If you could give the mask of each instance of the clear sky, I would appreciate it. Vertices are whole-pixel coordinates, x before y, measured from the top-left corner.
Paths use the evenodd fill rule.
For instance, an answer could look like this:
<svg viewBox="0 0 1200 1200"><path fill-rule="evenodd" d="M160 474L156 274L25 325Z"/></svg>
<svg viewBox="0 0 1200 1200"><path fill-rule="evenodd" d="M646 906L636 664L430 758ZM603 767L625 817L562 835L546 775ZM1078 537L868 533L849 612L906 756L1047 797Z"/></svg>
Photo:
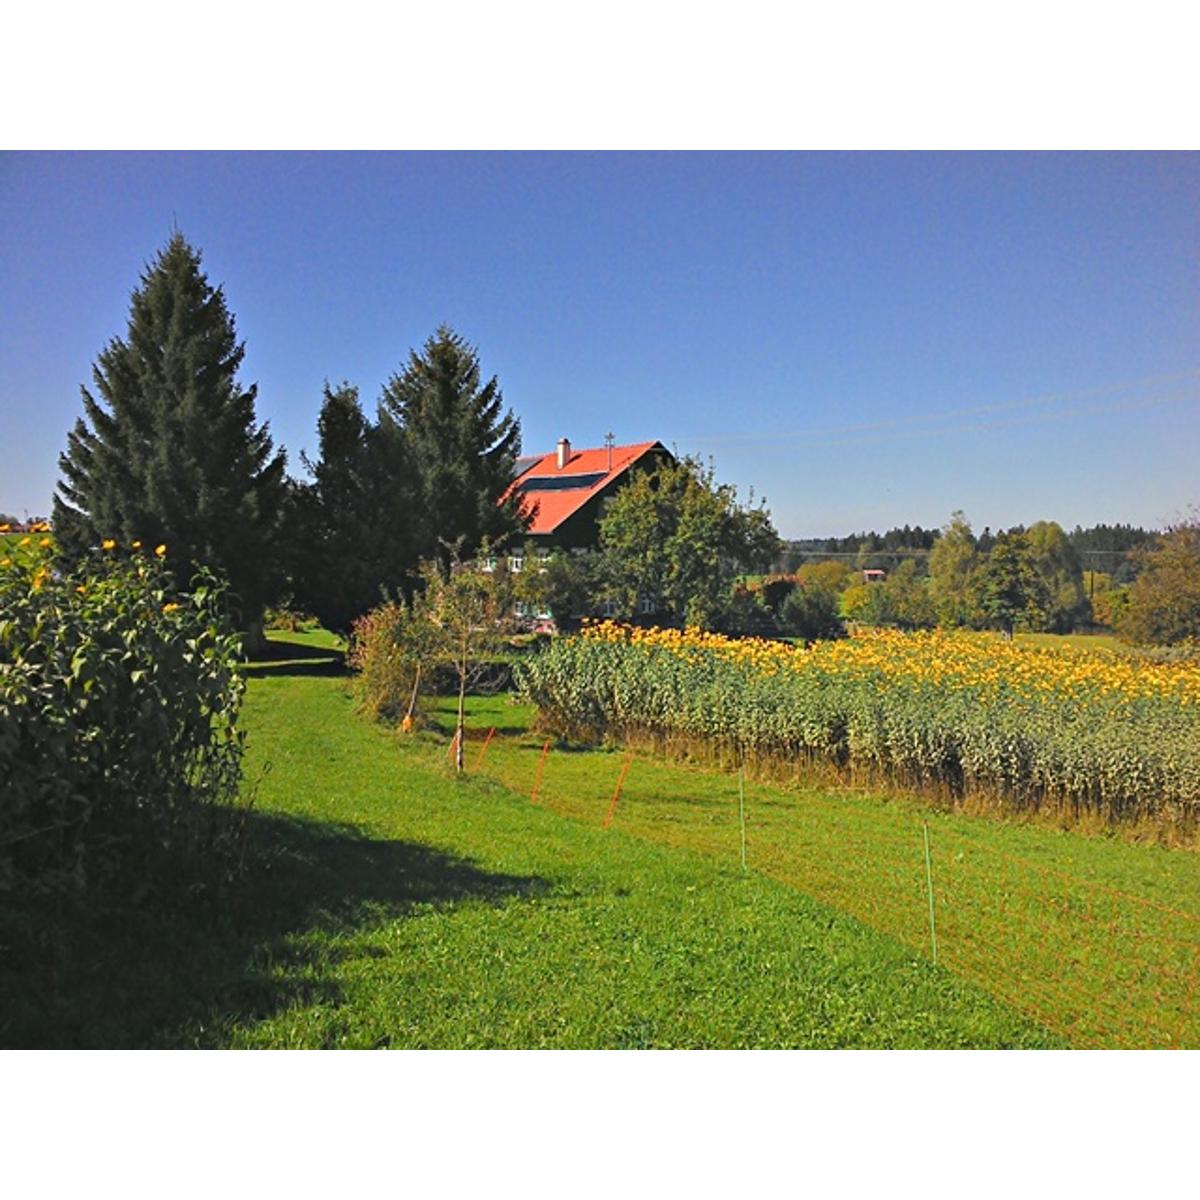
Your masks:
<svg viewBox="0 0 1200 1200"><path fill-rule="evenodd" d="M258 410L300 474L299 450L313 451L323 380L354 382L371 410L384 382L441 321L468 337L522 421L525 451L548 451L560 435L581 446L654 439L714 459L718 477L765 497L783 536L815 536L908 523L938 526L960 507L978 529L1053 518L1067 527L1101 521L1163 525L1200 498L1200 154L314 154L54 154L0 155L0 511L47 513L67 430L81 411L79 391L105 341L126 331L129 292L176 222L225 292L247 350L242 380L259 384Z"/></svg>

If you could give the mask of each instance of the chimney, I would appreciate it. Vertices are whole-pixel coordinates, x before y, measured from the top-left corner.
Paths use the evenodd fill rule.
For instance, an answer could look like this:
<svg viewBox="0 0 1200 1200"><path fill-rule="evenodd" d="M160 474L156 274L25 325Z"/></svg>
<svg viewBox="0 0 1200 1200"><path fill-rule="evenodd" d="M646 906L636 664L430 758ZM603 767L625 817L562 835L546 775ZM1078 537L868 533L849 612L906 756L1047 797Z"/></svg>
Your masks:
<svg viewBox="0 0 1200 1200"><path fill-rule="evenodd" d="M560 470L564 468L571 458L571 446L569 440L565 438L561 438L557 443L557 466Z"/></svg>

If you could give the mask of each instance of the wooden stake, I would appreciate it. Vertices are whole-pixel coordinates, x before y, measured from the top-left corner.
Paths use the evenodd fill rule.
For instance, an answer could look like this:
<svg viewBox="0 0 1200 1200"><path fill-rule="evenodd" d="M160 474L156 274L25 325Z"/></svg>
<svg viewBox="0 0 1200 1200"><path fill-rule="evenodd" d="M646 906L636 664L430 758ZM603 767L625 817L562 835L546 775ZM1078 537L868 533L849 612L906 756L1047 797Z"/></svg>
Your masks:
<svg viewBox="0 0 1200 1200"><path fill-rule="evenodd" d="M531 803L536 804L542 780L543 772L550 745L550 738L547 738L543 747L536 774L535 781L531 795Z"/></svg>

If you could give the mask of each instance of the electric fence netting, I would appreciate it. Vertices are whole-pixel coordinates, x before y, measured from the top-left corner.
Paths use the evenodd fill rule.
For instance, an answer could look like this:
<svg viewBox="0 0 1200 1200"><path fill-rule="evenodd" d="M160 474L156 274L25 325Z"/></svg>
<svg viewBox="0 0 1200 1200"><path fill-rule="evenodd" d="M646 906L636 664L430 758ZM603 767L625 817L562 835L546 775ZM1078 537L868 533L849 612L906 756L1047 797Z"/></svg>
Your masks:
<svg viewBox="0 0 1200 1200"><path fill-rule="evenodd" d="M471 756L472 772L561 817L712 856L778 881L893 937L913 952L976 984L1080 1048L1200 1048L1200 895L1173 902L1090 877L1085 864L1047 856L1040 841L1026 854L990 845L979 817L972 820L846 789L819 789L764 782L624 749L605 754L568 750L543 734L496 733L486 727L467 733L481 748Z"/></svg>

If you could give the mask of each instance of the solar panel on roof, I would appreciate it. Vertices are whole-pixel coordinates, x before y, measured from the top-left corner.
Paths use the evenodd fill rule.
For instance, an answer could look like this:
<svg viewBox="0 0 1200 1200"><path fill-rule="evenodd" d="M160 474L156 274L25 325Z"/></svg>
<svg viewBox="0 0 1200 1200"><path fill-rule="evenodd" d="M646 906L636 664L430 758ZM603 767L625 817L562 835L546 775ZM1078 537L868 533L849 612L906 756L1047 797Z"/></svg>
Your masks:
<svg viewBox="0 0 1200 1200"><path fill-rule="evenodd" d="M594 473L554 476L534 476L520 482L516 489L521 492L543 492L582 489L589 489L605 478L608 471Z"/></svg>

